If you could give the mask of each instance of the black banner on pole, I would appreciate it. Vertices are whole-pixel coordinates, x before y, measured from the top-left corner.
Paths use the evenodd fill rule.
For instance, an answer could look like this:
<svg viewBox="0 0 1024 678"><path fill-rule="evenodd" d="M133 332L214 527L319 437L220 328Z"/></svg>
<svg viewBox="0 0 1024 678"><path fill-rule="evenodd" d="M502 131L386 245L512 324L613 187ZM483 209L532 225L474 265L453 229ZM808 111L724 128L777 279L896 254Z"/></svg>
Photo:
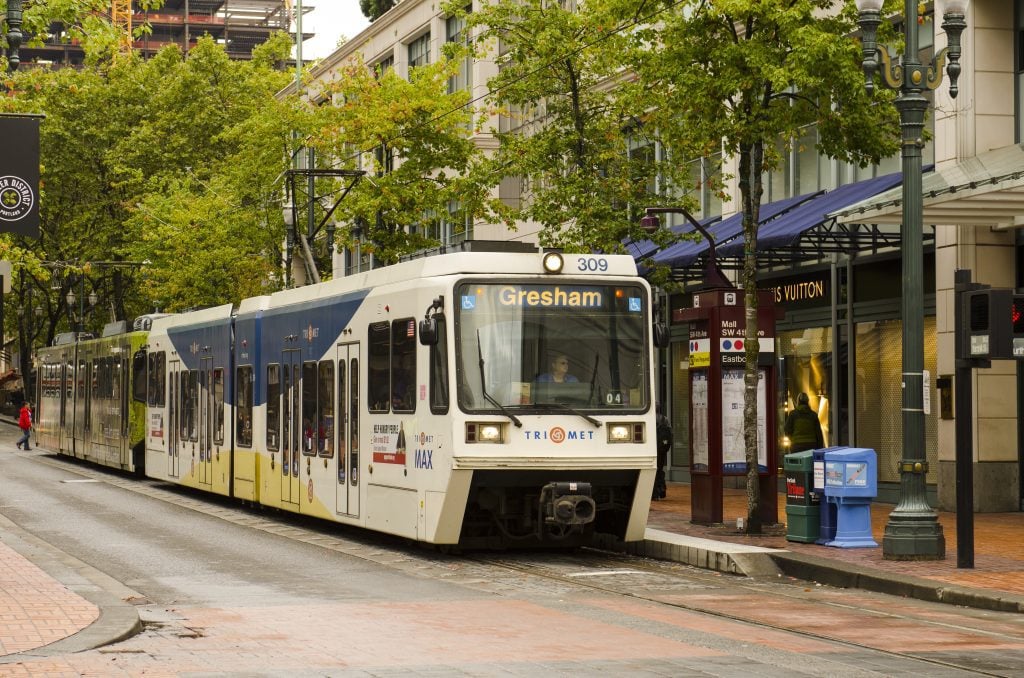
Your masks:
<svg viewBox="0 0 1024 678"><path fill-rule="evenodd" d="M16 117L0 116L0 232L10 232L29 237L39 238L39 117Z"/></svg>

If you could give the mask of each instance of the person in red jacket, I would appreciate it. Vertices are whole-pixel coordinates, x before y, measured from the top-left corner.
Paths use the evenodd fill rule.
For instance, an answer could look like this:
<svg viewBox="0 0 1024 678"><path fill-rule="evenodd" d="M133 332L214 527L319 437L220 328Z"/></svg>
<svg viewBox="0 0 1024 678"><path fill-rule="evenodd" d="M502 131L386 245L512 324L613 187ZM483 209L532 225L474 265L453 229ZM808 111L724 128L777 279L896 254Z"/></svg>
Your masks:
<svg viewBox="0 0 1024 678"><path fill-rule="evenodd" d="M22 432L22 436L17 442L18 449L29 449L30 445L29 439L32 427L32 412L30 404L26 400L20 410L19 414L18 425Z"/></svg>

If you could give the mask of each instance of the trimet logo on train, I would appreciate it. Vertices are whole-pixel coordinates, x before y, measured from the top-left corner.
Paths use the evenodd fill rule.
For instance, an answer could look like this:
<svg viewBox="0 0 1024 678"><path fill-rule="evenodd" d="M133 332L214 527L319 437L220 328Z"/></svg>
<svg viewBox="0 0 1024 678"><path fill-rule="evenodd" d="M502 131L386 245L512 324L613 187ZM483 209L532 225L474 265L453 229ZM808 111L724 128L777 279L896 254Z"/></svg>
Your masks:
<svg viewBox="0 0 1024 678"><path fill-rule="evenodd" d="M27 182L16 176L8 175L0 178L0 220L7 221L17 221L25 217L31 210L34 204L35 196L31 186Z"/></svg>
<svg viewBox="0 0 1024 678"><path fill-rule="evenodd" d="M556 426L546 431L526 430L524 433L527 441L545 440L559 444L568 441L588 441L594 439L594 432L587 430L571 430L567 431L561 427Z"/></svg>

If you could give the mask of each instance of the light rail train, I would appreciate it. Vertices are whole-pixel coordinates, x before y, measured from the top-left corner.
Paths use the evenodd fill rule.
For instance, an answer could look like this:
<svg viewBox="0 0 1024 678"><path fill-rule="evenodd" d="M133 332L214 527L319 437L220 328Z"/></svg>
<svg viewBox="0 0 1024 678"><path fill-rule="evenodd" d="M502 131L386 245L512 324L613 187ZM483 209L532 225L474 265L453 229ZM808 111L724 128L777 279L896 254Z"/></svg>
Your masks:
<svg viewBox="0 0 1024 678"><path fill-rule="evenodd" d="M587 544L599 533L630 542L643 537L655 474L653 344L665 331L652 320L650 289L628 256L565 254L520 244L471 241L456 252L413 259L388 267L204 310L138 318L132 331L115 324L98 339L75 337L37 351L37 434L41 445L65 455L248 502L431 543L471 548ZM563 381L549 373L555 356L568 358L568 374Z"/></svg>

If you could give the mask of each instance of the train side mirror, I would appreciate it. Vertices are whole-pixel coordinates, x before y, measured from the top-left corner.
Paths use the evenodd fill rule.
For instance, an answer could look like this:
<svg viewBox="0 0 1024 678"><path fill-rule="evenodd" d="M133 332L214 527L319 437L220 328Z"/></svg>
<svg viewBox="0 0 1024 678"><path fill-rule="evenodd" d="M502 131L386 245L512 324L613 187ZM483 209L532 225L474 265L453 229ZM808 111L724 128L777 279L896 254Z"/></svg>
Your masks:
<svg viewBox="0 0 1024 678"><path fill-rule="evenodd" d="M668 348L670 341L670 335L667 327L662 323L656 322L653 327L653 339L655 347L661 349Z"/></svg>
<svg viewBox="0 0 1024 678"><path fill-rule="evenodd" d="M422 345L427 346L435 346L438 341L437 321L436 316L432 316L419 322L419 340Z"/></svg>
<svg viewBox="0 0 1024 678"><path fill-rule="evenodd" d="M438 329L437 316L443 313L444 305L444 296L438 296L432 301L431 305L427 308L424 319L419 324L419 339L421 344L425 346L435 346L438 342Z"/></svg>

